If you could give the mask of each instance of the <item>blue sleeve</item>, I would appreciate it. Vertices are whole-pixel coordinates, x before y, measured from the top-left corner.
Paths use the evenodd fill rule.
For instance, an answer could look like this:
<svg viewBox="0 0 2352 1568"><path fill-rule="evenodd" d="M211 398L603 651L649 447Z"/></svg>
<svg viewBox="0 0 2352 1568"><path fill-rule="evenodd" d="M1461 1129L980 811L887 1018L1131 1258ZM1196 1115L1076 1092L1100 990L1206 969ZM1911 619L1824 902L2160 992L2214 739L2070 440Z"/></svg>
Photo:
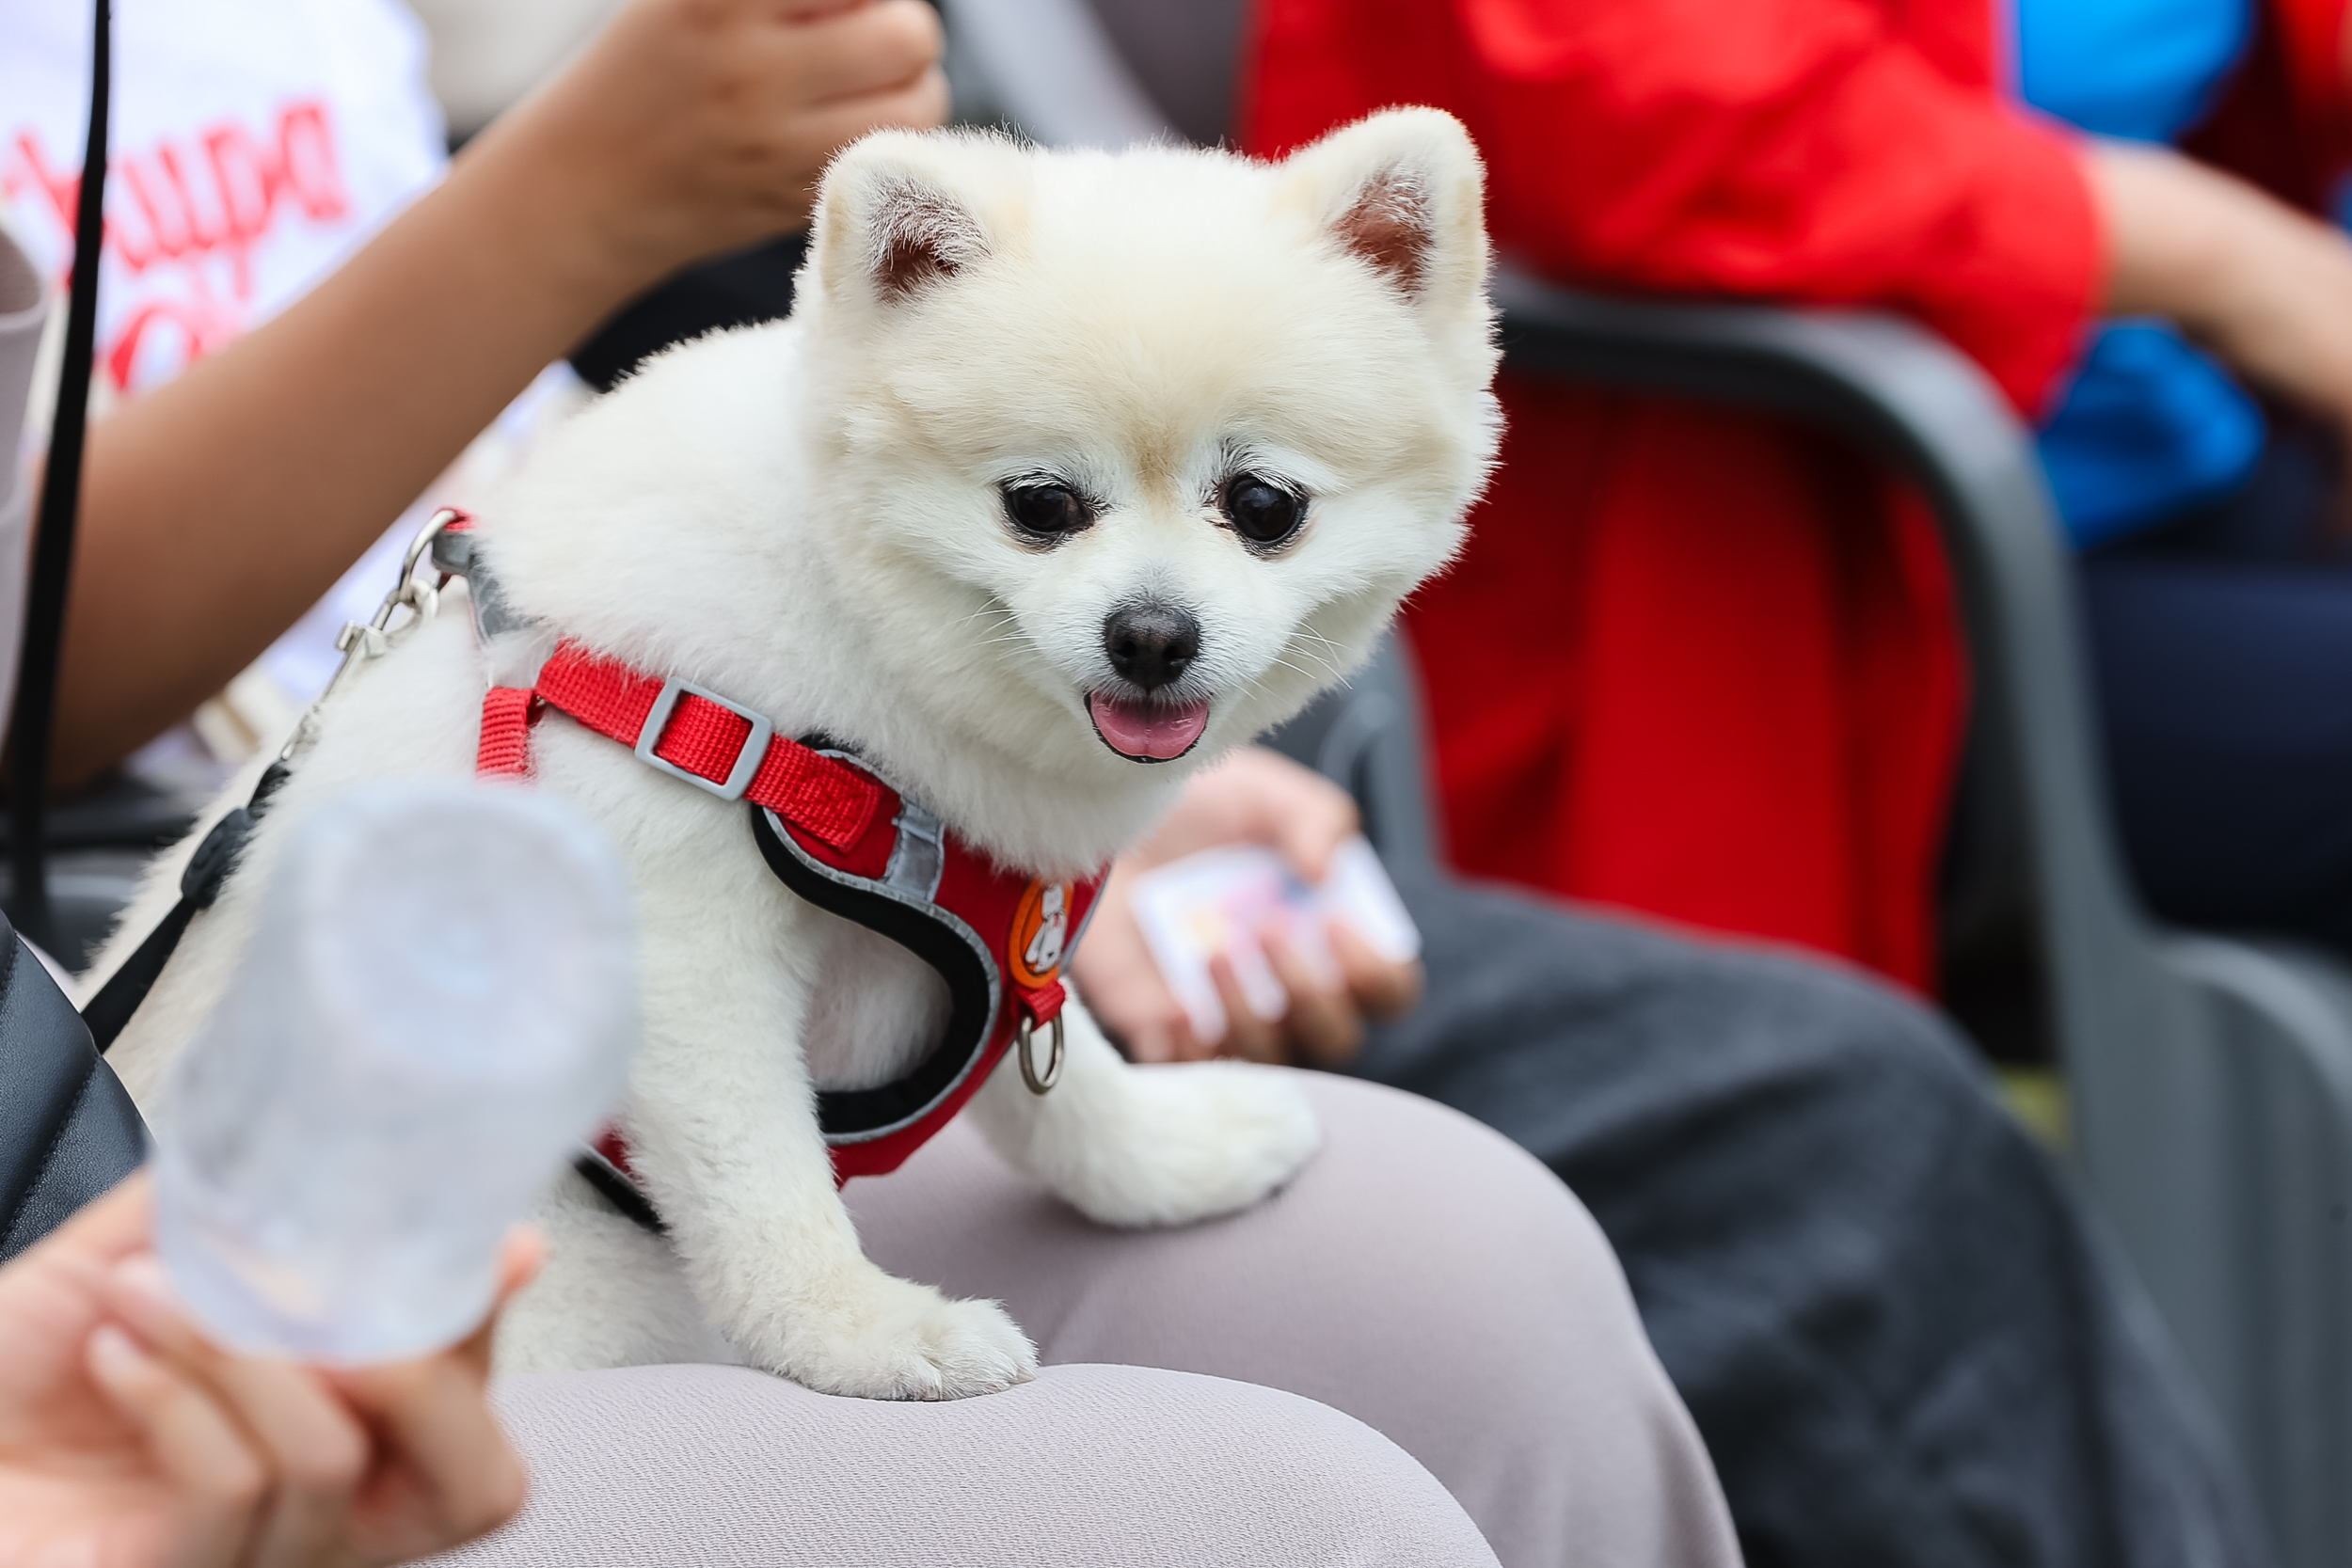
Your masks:
<svg viewBox="0 0 2352 1568"><path fill-rule="evenodd" d="M2136 321L2110 325L2098 335L2058 410L2042 427L2039 451L2065 528L2075 547L2085 548L2163 522L2235 490L2251 476L2266 440L2266 424L2258 404L2218 365L2163 323Z"/></svg>

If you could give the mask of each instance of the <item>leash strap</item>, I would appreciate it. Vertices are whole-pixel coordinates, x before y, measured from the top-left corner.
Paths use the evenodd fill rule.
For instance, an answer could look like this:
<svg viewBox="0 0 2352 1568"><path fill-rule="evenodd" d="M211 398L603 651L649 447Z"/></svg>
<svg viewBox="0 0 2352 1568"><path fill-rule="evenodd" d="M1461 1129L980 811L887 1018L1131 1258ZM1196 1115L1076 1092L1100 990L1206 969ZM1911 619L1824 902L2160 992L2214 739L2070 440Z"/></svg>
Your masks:
<svg viewBox="0 0 2352 1568"><path fill-rule="evenodd" d="M435 612L438 589L416 578L417 568L445 531L465 526L464 515L448 508L437 512L408 547L398 579L369 623L348 623L337 640L344 658L326 689L300 720L276 760L265 769L245 805L224 815L199 846L183 875L180 899L90 1000L82 1016L101 1054L116 1040L157 981L197 913L213 906L264 809L291 774L292 764L312 737L319 712L355 670L381 656ZM405 609L410 616L401 624L398 612Z"/></svg>
<svg viewBox="0 0 2352 1568"><path fill-rule="evenodd" d="M101 1054L114 1043L157 980L197 913L213 906L267 803L291 774L286 761L278 760L264 771L246 803L224 815L199 845L182 876L180 899L83 1008L82 1016Z"/></svg>
<svg viewBox="0 0 2352 1568"><path fill-rule="evenodd" d="M483 776L523 776L529 773L529 729L543 707L553 707L597 733L631 748L642 760L728 800L746 800L787 818L796 826L836 850L849 850L865 836L883 800L883 789L866 775L789 737L775 735L767 719L707 689L672 678L649 676L567 641L546 661L532 689L495 688L485 696L477 767Z"/></svg>

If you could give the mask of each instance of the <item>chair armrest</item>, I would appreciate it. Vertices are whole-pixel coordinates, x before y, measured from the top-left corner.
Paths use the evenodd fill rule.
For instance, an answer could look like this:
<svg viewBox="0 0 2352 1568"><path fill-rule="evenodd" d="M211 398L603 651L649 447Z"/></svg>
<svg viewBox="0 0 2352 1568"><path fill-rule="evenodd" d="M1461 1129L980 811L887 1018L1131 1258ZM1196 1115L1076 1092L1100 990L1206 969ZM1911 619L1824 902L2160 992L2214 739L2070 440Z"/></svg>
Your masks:
<svg viewBox="0 0 2352 1568"><path fill-rule="evenodd" d="M1765 410L1839 434L1890 463L1918 486L1934 513L1955 571L1975 672L1979 730L1999 780L2016 795L2033 884L2059 978L2059 1036L2079 1049L2090 1033L2105 1034L2089 1014L2115 998L2079 994L2087 974L2127 987L2153 963L2150 928L2122 871L2091 720L2067 555L2029 434L1975 364L1924 329L1890 313L1634 301L1564 290L1507 273L1497 281L1506 370Z"/></svg>
<svg viewBox="0 0 2352 1568"><path fill-rule="evenodd" d="M2014 803L2049 972L2080 1166L2255 1478L2286 1563L2344 1563L2352 1532L2342 1480L2352 1458L2351 1245L2342 1221L2352 1194L2352 977L2336 959L2244 941L2160 931L2142 914L2121 868L2092 728L2068 559L2026 429L1973 363L1917 326L1883 314L1613 301L1505 277L1499 287L1507 367L1518 372L1759 408L1840 434L1896 466L1930 500L1955 569L1977 678L1979 744Z"/></svg>

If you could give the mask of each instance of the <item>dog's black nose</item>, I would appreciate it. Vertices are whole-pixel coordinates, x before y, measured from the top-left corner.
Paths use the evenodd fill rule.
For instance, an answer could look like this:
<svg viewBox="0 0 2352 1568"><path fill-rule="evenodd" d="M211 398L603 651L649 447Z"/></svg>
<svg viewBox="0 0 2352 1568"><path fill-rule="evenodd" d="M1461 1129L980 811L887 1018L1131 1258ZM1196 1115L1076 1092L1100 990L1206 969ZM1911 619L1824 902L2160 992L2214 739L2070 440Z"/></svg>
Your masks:
<svg viewBox="0 0 2352 1568"><path fill-rule="evenodd" d="M1193 615L1179 608L1152 600L1118 607L1104 620L1104 641L1110 661L1117 673L1149 693L1178 680L1200 652L1200 626Z"/></svg>

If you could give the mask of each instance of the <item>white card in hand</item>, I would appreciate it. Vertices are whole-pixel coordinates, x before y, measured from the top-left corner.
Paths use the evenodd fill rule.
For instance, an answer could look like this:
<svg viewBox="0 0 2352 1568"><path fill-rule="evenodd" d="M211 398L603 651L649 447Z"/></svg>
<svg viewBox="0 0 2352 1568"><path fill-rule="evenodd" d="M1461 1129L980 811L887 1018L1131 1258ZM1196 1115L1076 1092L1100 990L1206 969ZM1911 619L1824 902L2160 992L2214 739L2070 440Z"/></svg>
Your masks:
<svg viewBox="0 0 2352 1568"><path fill-rule="evenodd" d="M1286 1011L1288 996L1264 957L1257 933L1270 927L1279 930L1311 970L1336 982L1340 972L1324 935L1326 920L1338 919L1352 927L1375 952L1395 962L1406 962L1420 954L1421 937L1369 843L1357 836L1340 846L1325 882L1313 886L1296 877L1275 850L1251 845L1201 851L1139 876L1132 892L1136 921L1161 971L1201 1042L1217 1043L1226 1036L1226 1013L1208 968L1213 956L1227 953L1251 1011L1267 1020L1278 1019Z"/></svg>

